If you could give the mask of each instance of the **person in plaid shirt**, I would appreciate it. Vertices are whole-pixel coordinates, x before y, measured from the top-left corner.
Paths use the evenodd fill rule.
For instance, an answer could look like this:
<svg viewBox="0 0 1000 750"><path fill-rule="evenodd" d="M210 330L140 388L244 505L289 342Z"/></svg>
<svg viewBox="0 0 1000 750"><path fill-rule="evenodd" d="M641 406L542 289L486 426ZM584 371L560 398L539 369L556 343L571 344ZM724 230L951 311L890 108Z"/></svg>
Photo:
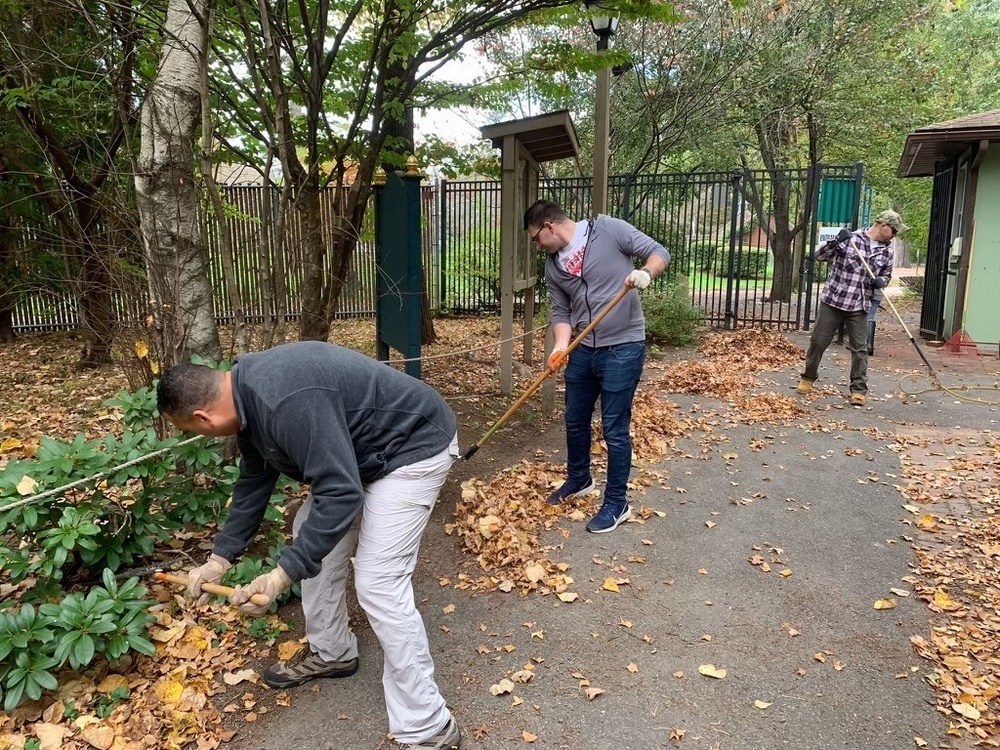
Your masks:
<svg viewBox="0 0 1000 750"><path fill-rule="evenodd" d="M897 212L888 210L880 213L870 228L851 232L845 229L817 250L815 259L830 262L826 283L820 295L820 307L811 336L804 370L797 388L798 394L808 394L817 378L820 361L842 323L846 325L851 355L850 388L850 405L865 406L867 389L868 331L868 314L875 290L884 288L890 281L893 266L892 239L907 228ZM874 278L868 273L859 257L859 252L871 268Z"/></svg>

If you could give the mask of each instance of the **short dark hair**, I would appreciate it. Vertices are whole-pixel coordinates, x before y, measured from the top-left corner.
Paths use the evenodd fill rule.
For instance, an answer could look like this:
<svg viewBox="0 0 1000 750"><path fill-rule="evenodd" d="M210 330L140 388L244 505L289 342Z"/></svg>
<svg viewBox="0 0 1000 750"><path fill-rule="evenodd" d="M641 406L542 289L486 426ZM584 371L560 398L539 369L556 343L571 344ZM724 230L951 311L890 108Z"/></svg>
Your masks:
<svg viewBox="0 0 1000 750"><path fill-rule="evenodd" d="M529 226L540 226L547 222L560 222L569 218L567 214L558 203L550 200L538 200L524 212L524 229L527 230Z"/></svg>
<svg viewBox="0 0 1000 750"><path fill-rule="evenodd" d="M182 419L189 419L196 410L202 409L214 403L221 396L221 371L202 365L180 364L169 368L162 375L157 386L157 407L161 415L168 415Z"/></svg>

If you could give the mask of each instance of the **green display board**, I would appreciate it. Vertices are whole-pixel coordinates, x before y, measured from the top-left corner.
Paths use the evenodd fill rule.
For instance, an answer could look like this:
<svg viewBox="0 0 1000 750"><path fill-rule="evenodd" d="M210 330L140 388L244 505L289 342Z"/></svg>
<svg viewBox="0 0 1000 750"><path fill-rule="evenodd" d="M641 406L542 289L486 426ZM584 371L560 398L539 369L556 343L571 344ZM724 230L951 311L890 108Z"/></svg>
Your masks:
<svg viewBox="0 0 1000 750"><path fill-rule="evenodd" d="M853 179L840 179L824 178L821 182L816 221L821 225L853 226L857 199L857 182Z"/></svg>
<svg viewBox="0 0 1000 750"><path fill-rule="evenodd" d="M421 248L420 183L422 175L394 173L387 177L386 184L375 188L376 230L375 238L377 263L376 298L377 357L384 361L389 359L389 346L409 360L405 365L406 373L420 379L422 277Z"/></svg>

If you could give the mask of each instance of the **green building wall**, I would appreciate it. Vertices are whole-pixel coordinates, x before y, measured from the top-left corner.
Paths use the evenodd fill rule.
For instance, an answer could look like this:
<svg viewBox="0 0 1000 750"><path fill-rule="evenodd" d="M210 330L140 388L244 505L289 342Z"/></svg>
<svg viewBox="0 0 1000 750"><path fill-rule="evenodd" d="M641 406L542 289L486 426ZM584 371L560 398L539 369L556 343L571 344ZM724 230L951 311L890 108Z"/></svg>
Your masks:
<svg viewBox="0 0 1000 750"><path fill-rule="evenodd" d="M965 329L971 339L982 344L990 345L990 353L996 354L996 347L1000 341L1000 142L992 142L980 167L975 212L975 226L966 297Z"/></svg>

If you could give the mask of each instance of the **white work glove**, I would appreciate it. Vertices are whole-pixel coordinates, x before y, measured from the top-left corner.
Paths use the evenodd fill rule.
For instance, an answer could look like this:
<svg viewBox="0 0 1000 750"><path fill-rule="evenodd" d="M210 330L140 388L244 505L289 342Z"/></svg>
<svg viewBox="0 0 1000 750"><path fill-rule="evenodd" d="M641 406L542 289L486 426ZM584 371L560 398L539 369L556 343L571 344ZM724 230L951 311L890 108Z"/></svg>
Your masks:
<svg viewBox="0 0 1000 750"><path fill-rule="evenodd" d="M640 290L646 289L650 284L652 280L651 274L646 269L639 269L631 272L626 281L626 286Z"/></svg>
<svg viewBox="0 0 1000 750"><path fill-rule="evenodd" d="M293 581L279 565L267 573L257 577L249 585L237 587L230 597L230 602L248 615L259 616L265 615L271 604L285 591L292 586ZM268 599L263 603L259 604L249 601L256 593Z"/></svg>
<svg viewBox="0 0 1000 750"><path fill-rule="evenodd" d="M199 597L197 603L200 607L209 601L210 595L202 591L202 583L220 583L224 575L232 565L228 560L217 554L213 553L206 563L188 572L187 595L191 597Z"/></svg>

